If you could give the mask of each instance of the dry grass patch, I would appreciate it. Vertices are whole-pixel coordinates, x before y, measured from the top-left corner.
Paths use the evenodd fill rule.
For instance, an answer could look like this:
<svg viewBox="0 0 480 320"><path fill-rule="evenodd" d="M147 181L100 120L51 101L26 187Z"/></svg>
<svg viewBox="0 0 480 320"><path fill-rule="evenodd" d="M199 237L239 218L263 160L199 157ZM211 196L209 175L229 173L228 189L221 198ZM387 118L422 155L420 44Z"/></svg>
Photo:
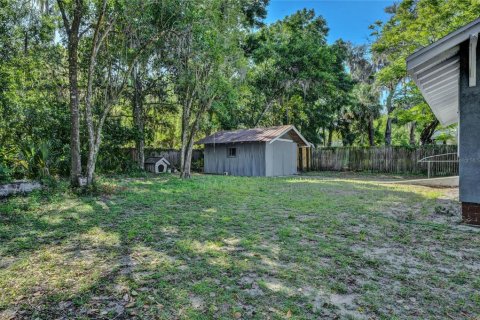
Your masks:
<svg viewBox="0 0 480 320"><path fill-rule="evenodd" d="M216 176L196 176L187 182L168 176L139 179L104 178L101 182L103 193L78 197L63 188L53 194L36 193L27 198L12 198L0 204L0 319L65 318L89 319L213 319L249 318L262 319L380 319L473 318L480 314L480 230L461 225L455 190L381 184L387 178L328 173L323 176L288 178L247 178Z"/></svg>

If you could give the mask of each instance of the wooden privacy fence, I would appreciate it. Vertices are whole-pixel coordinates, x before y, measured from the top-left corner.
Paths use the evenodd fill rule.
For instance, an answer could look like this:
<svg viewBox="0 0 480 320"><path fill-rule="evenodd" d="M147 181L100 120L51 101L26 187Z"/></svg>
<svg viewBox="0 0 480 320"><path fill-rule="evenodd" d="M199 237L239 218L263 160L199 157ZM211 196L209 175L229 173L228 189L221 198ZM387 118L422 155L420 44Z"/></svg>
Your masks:
<svg viewBox="0 0 480 320"><path fill-rule="evenodd" d="M458 175L458 169L457 146L453 145L430 145L432 146L408 147L345 147L323 148L313 149L312 153L311 170L320 171L362 171L380 173L409 174L427 174L430 166L430 176L443 176ZM441 155L441 161L419 161L425 158Z"/></svg>
<svg viewBox="0 0 480 320"><path fill-rule="evenodd" d="M145 148L145 160L149 157L165 157L176 169L180 168L180 150L172 149L167 149ZM199 149L194 149L192 156L192 164L197 162L199 160L203 159L203 150ZM136 162L138 158L137 152L135 148L129 148L128 151L131 157Z"/></svg>

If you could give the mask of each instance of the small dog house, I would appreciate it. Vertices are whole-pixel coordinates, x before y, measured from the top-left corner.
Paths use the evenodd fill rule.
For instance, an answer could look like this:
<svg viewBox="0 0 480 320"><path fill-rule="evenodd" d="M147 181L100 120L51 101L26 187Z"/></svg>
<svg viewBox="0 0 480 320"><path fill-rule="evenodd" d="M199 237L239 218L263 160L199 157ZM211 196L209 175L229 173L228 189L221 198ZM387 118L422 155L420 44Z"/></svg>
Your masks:
<svg viewBox="0 0 480 320"><path fill-rule="evenodd" d="M145 170L146 170L153 173L164 173L169 172L171 164L170 163L166 158L162 157L150 157L145 160Z"/></svg>

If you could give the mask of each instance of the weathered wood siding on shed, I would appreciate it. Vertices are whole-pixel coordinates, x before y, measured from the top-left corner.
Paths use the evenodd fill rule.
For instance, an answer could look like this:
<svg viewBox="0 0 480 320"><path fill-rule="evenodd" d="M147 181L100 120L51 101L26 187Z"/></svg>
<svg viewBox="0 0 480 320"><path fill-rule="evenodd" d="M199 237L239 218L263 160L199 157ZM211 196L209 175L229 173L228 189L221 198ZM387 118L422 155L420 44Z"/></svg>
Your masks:
<svg viewBox="0 0 480 320"><path fill-rule="evenodd" d="M216 144L209 144L205 145L204 158L204 169L205 173L222 174L227 171L229 175L242 176L265 176L265 142L255 142L253 143ZM232 147L237 148L236 153L236 157L227 157L227 149Z"/></svg>
<svg viewBox="0 0 480 320"><path fill-rule="evenodd" d="M278 140L271 143L266 143L266 176L281 176L292 175L297 173L297 144L293 141Z"/></svg>

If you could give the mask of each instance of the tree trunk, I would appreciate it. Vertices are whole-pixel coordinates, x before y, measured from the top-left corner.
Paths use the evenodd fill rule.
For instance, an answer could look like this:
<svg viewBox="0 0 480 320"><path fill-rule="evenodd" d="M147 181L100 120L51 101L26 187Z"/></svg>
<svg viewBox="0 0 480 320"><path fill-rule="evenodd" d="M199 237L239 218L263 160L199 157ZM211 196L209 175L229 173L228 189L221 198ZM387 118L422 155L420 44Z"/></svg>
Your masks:
<svg viewBox="0 0 480 320"><path fill-rule="evenodd" d="M214 114L213 110L210 110L208 113L209 122L210 124L214 122ZM205 128L205 136L208 136L212 134L212 126L207 126L209 127Z"/></svg>
<svg viewBox="0 0 480 320"><path fill-rule="evenodd" d="M432 137L436 129L439 124L439 120L435 119L423 129L421 133L420 140L421 145L425 145L433 143L432 142Z"/></svg>
<svg viewBox="0 0 480 320"><path fill-rule="evenodd" d="M90 145L89 150L87 166L87 186L95 184L95 176L94 176L98 155L102 141L102 132L104 124L109 112L114 104L115 101L110 101L110 104L106 106L103 114L98 122L98 125L94 133L94 137L93 141L89 141ZM93 129L93 123L87 125Z"/></svg>
<svg viewBox="0 0 480 320"><path fill-rule="evenodd" d="M327 145L327 140L326 131L325 127L322 127L322 134L323 146L326 147Z"/></svg>
<svg viewBox="0 0 480 320"><path fill-rule="evenodd" d="M186 143L184 147L184 154L183 156L184 160L183 165L181 168L181 178L186 179L191 177L191 162L193 151L193 145L194 137L198 128L198 116L191 128L190 134L188 136Z"/></svg>
<svg viewBox="0 0 480 320"><path fill-rule="evenodd" d="M64 26L68 36L68 62L69 82L70 104L70 154L71 158L70 181L72 187L76 187L80 186L81 171L80 134L80 116L78 78L78 55L79 31L82 13L81 12L82 8L78 6L74 9L74 15L71 27L66 17L64 20Z"/></svg>
<svg viewBox="0 0 480 320"><path fill-rule="evenodd" d="M78 38L76 37L70 37L68 54L69 56L69 77L70 99L71 138L70 142L71 152L71 167L70 180L72 187L78 187L80 184L79 178L81 177L81 164L80 141L80 120L79 101L78 78Z"/></svg>
<svg viewBox="0 0 480 320"><path fill-rule="evenodd" d="M186 147L186 151L185 158L184 167L182 168L181 177L181 178L186 179L190 178L191 176L191 162L193 151L193 138L191 138L188 143Z"/></svg>
<svg viewBox="0 0 480 320"><path fill-rule="evenodd" d="M108 102L95 130L94 116L93 116L91 100L93 96L93 86L94 72L97 60L97 55L104 40L110 31L112 26L112 24L107 25L103 33L100 36L100 31L103 19L106 9L107 1L103 0L102 10L99 14L97 22L94 31L92 42L92 50L90 55L90 59L88 67L87 80L87 91L85 97L85 106L86 120L88 132L88 142L89 144L87 166L87 186L90 186L94 184L94 176L99 149L101 144L102 136L101 134L105 120L111 107L114 103L113 99Z"/></svg>
<svg viewBox="0 0 480 320"><path fill-rule="evenodd" d="M273 104L273 101L269 101L266 105L264 109L256 121L255 120L254 127L258 126L263 117L270 109Z"/></svg>
<svg viewBox="0 0 480 320"><path fill-rule="evenodd" d="M368 132L369 144L371 147L375 146L375 135L374 124L373 117L370 117L368 121Z"/></svg>
<svg viewBox="0 0 480 320"><path fill-rule="evenodd" d="M415 134L416 128L416 121L412 121L410 125L410 136L409 141L410 139L410 145L412 145L412 146L416 144Z"/></svg>
<svg viewBox="0 0 480 320"><path fill-rule="evenodd" d="M87 170L86 175L87 181L87 185L92 186L95 182L94 176L96 165L96 161L98 153L98 147L94 144L93 150L89 150L89 159L87 165Z"/></svg>
<svg viewBox="0 0 480 320"><path fill-rule="evenodd" d="M112 108L118 101L129 79L130 79L132 70L141 52L141 50L137 51L136 55L129 66L121 84L118 88L117 92L105 102L105 107L102 113L95 129L95 125L91 108L90 100L92 96L92 89L93 69L96 63L96 56L100 47L113 26L112 22L109 23L100 37L98 34L100 25L105 9L107 1L104 0L103 5L103 10L99 18L96 29L94 34L93 45L88 75L86 100L86 110L87 126L89 134L89 150L87 166L87 185L90 185L94 183L94 174L99 150L102 140L102 131L106 120Z"/></svg>
<svg viewBox="0 0 480 320"><path fill-rule="evenodd" d="M288 103L287 102L286 109L286 123L283 124L286 125L290 124L289 113Z"/></svg>
<svg viewBox="0 0 480 320"><path fill-rule="evenodd" d="M181 139L180 162L180 175L183 179L185 165L186 161L186 152L187 150L189 126L191 114L191 108L193 103L193 99L194 91L190 91L187 87L185 99L183 106L182 114L181 133Z"/></svg>
<svg viewBox="0 0 480 320"><path fill-rule="evenodd" d="M386 125L385 134L385 144L386 146L390 146L391 144L391 139L392 123L392 119L388 116Z"/></svg>
<svg viewBox="0 0 480 320"><path fill-rule="evenodd" d="M103 0L102 7L95 25L93 34L91 51L87 77L87 90L85 96L85 110L88 133L88 144L89 142L87 167L86 171L87 185L94 184L94 175L98 154L102 139L102 130L106 119L111 109L119 99L131 74L131 72L136 60L146 45L137 51L129 66L122 83L115 94L105 102L105 107L96 127L93 115L91 102L93 95L93 87L94 69L96 65L97 55L102 45L112 29L114 25L114 17L107 22L103 22L107 6L107 0ZM82 171L81 167L80 148L80 124L78 78L78 47L80 36L79 32L85 4L83 0L77 0L74 5L71 25L65 9L65 5L63 0L56 0L61 13L68 39L69 76L71 115L71 182L72 186L79 186ZM153 37L148 43L155 40L158 37Z"/></svg>
<svg viewBox="0 0 480 320"><path fill-rule="evenodd" d="M187 113L186 109L187 107L185 106L183 111L182 114L181 137L181 141L180 160L180 166L181 176L183 179L184 167L185 167L187 142L189 117L187 117Z"/></svg>
<svg viewBox="0 0 480 320"><path fill-rule="evenodd" d="M182 167L181 178L190 178L191 176L191 162L193 153L194 139L195 136L199 128L200 124L200 119L202 115L206 108L202 108L202 110L198 113L192 126L191 125L191 130L189 134L187 143L185 149L184 166Z"/></svg>
<svg viewBox="0 0 480 320"><path fill-rule="evenodd" d="M392 124L391 112L393 111L393 96L395 91L395 87L394 87L390 89L390 90L386 100L387 116L387 120L385 132L385 144L386 146L390 146L391 144Z"/></svg>
<svg viewBox="0 0 480 320"><path fill-rule="evenodd" d="M144 168L145 157L144 148L145 145L144 140L144 126L143 103L143 95L142 84L139 78L138 69L137 71L135 67L133 75L134 88L133 103L133 113L134 123L136 127L136 145L138 161L138 167L143 170Z"/></svg>
<svg viewBox="0 0 480 320"><path fill-rule="evenodd" d="M29 41L28 36L28 32L25 31L24 36L24 55L27 55L28 53L28 46L29 44L28 39Z"/></svg>
<svg viewBox="0 0 480 320"><path fill-rule="evenodd" d="M330 128L328 134L327 146L329 147L333 146L332 145L333 132L334 130Z"/></svg>
<svg viewBox="0 0 480 320"><path fill-rule="evenodd" d="M183 165L181 169L181 178L191 178L191 163L193 151L194 139L197 132L200 126L200 122L202 117L206 111L210 110L210 109L215 98L215 95L208 100L208 101L204 103L200 109L196 114L196 117L191 127L187 140L188 140L183 150L184 154L183 159Z"/></svg>

